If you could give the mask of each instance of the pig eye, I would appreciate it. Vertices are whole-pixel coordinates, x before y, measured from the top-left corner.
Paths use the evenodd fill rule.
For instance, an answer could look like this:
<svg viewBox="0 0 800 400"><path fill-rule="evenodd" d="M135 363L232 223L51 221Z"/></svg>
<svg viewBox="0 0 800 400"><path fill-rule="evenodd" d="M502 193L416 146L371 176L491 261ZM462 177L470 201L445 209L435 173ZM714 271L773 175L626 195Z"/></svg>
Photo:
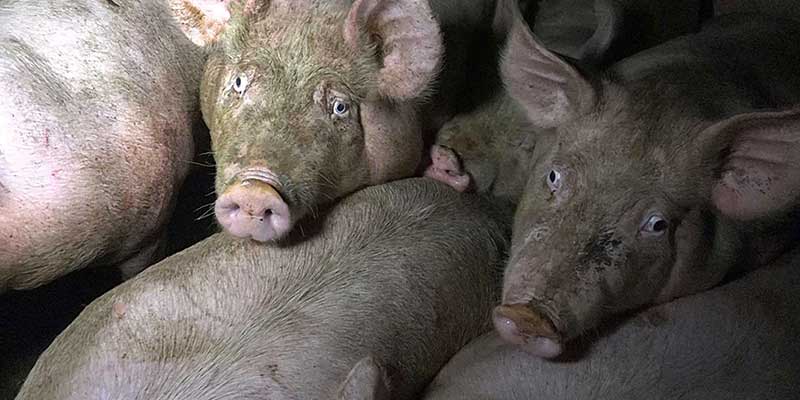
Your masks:
<svg viewBox="0 0 800 400"><path fill-rule="evenodd" d="M237 92L238 94L242 95L247 88L248 82L249 84L248 79L246 75L243 74L237 75L232 83L232 86L233 90Z"/></svg>
<svg viewBox="0 0 800 400"><path fill-rule="evenodd" d="M660 235L667 231L669 225L667 221L659 214L655 214L650 216L649 216L645 223L641 228L644 232L655 235Z"/></svg>
<svg viewBox="0 0 800 400"><path fill-rule="evenodd" d="M343 118L349 115L350 108L349 104L344 101L340 99L335 99L332 106L333 115L337 117Z"/></svg>
<svg viewBox="0 0 800 400"><path fill-rule="evenodd" d="M548 186L552 192L556 192L561 186L562 176L561 178L561 173L555 170L551 170L547 177L547 182Z"/></svg>

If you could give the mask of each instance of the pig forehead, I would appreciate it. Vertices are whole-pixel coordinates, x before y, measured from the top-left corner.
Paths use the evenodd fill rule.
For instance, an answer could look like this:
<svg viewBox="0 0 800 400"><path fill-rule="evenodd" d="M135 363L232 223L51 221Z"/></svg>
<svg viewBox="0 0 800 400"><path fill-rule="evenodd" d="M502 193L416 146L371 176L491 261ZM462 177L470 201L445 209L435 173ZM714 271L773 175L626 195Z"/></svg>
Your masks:
<svg viewBox="0 0 800 400"><path fill-rule="evenodd" d="M638 121L627 123L625 121L605 120L597 118L588 118L559 128L559 136L558 145L554 147L553 159L567 164L592 180L607 183L616 181L625 182L629 185L642 184L653 184L676 172L673 164L676 157L674 146L663 138L665 132L659 132L646 122Z"/></svg>
<svg viewBox="0 0 800 400"><path fill-rule="evenodd" d="M231 34L226 40L227 52L242 62L281 64L311 71L320 67L341 72L347 71L360 58L360 54L345 43L342 28L345 16L343 13L321 13L309 10L290 15L282 13L271 14L252 24L245 34Z"/></svg>

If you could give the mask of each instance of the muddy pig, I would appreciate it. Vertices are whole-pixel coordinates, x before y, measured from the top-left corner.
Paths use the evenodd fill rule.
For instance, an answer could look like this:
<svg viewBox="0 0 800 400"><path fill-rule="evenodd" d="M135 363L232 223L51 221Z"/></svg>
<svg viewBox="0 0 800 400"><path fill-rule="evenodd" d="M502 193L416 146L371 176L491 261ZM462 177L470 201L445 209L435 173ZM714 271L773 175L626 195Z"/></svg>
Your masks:
<svg viewBox="0 0 800 400"><path fill-rule="evenodd" d="M415 178L366 188L337 203L324 218L301 223L307 238L296 241L297 233L278 246L267 246L221 233L161 262L94 301L54 342L40 358L20 392L18 400L127 398L131 399L331 399L339 389L343 394L364 393L383 388L395 399L409 399L420 392L454 353L471 339L491 329L491 309L499 299L502 263L512 215L473 195L461 194L431 179Z"/></svg>
<svg viewBox="0 0 800 400"><path fill-rule="evenodd" d="M596 69L646 47L652 47L674 37L698 31L705 16L703 1L689 0L666 2L647 0L553 0L540 2L536 11L532 30L546 47L584 69ZM444 125L436 135L436 143L430 151L432 163L425 171L425 175L449 184L457 190L476 190L516 202L525 187L530 161L535 158L535 144L551 133L547 130L538 130L530 126L524 112L505 91L499 91L491 101L468 113L458 115ZM508 10L501 10L495 14L495 25L499 25L498 31L505 32L513 19ZM657 18L661 24L650 23ZM498 2L499 7L510 4Z"/></svg>
<svg viewBox="0 0 800 400"><path fill-rule="evenodd" d="M630 318L603 328L603 335L579 358L566 362L553 362L535 358L520 349L505 342L495 332L476 339L454 357L437 376L423 398L427 400L473 398L503 400L595 399L600 400L657 399L744 400L764 398L779 400L796 399L800 384L800 370L796 360L800 359L800 348L795 343L800 331L800 276L796 273L800 263L797 251L775 263L722 286L645 310Z"/></svg>
<svg viewBox="0 0 800 400"><path fill-rule="evenodd" d="M480 81L461 69L488 62L481 58L468 62L470 39L476 32L491 31L494 1L396 0L319 1L305 0L230 0L226 1L174 0L172 9L189 36L198 44L208 46L211 52L203 80L201 100L204 118L210 128L218 172L216 186L218 196L215 211L218 222L229 234L264 242L283 238L303 216L316 213L319 207L364 186L415 175L423 159L424 132L434 132L459 109L459 99L472 97L472 89Z"/></svg>
<svg viewBox="0 0 800 400"><path fill-rule="evenodd" d="M495 310L495 327L503 338L541 356L557 357L567 341L593 328L609 315L699 292L719 284L725 278L769 261L796 240L796 207L800 193L800 108L790 108L800 103L800 76L795 65L800 56L800 27L796 22L756 15L739 15L715 19L697 34L681 37L616 63L601 74L591 75L579 71L543 47L518 17L501 70L511 96L526 108L529 119L537 128L555 128L557 139L546 155L536 161L516 213L512 249L504 280L503 304Z"/></svg>
<svg viewBox="0 0 800 400"><path fill-rule="evenodd" d="M34 0L5 2L0 7L0 141L0 290L32 288L89 265L119 265L127 277L149 265L173 206L175 194L186 174L193 155L193 130L201 121L197 97L204 58L171 19L167 4L161 1L95 0L66 1Z"/></svg>

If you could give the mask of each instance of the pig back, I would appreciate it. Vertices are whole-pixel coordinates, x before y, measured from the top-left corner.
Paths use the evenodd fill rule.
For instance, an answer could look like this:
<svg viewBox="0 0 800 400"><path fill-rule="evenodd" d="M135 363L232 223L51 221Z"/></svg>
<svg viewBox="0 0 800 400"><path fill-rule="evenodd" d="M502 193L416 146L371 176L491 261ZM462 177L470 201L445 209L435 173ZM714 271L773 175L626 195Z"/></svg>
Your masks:
<svg viewBox="0 0 800 400"><path fill-rule="evenodd" d="M475 197L459 194L444 185L425 179L412 179L364 189L335 206L323 220L302 224L297 236L280 246L265 246L219 234L156 265L92 303L41 356L17 399L55 399L144 398L211 399L225 392L243 396L270 393L279 398L315 399L330 398L356 362L371 353L385 367L396 399L408 399L421 390L449 358L470 339L487 330L490 310L497 299L503 254L507 245L508 214Z"/></svg>
<svg viewBox="0 0 800 400"><path fill-rule="evenodd" d="M169 215L175 192L187 173L194 147L192 133L200 121L197 94L204 55L184 37L171 19L166 3L159 0L129 1L51 1L36 0L3 2L0 6L0 78L0 136L0 236L11 238L0 245L0 254L6 262L0 269L0 290L7 285L15 289L35 286L101 259L108 264L119 263L152 242Z"/></svg>
<svg viewBox="0 0 800 400"><path fill-rule="evenodd" d="M800 58L800 48L796 44L800 38L800 24L792 20L751 13L743 13L723 16L708 23L699 33L678 38L657 47L646 50L615 64L608 73L611 79L626 86L629 92L642 94L654 88L662 93L668 91L671 96L652 96L643 108L681 110L689 119L692 107L705 120L715 120L760 108L781 108L800 103L800 76L796 72L796 60Z"/></svg>

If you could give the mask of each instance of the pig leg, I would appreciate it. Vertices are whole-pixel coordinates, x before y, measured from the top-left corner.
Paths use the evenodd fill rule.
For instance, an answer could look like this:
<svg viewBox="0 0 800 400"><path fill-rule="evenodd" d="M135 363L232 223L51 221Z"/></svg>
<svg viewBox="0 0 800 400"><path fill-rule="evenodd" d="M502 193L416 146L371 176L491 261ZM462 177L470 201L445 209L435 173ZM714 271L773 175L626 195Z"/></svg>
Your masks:
<svg viewBox="0 0 800 400"><path fill-rule="evenodd" d="M439 145L432 146L430 154L431 158L431 164L426 170L424 174L425 176L442 182L449 185L459 192L465 192L470 186L471 178L462 166L457 154L451 149L447 147Z"/></svg>

